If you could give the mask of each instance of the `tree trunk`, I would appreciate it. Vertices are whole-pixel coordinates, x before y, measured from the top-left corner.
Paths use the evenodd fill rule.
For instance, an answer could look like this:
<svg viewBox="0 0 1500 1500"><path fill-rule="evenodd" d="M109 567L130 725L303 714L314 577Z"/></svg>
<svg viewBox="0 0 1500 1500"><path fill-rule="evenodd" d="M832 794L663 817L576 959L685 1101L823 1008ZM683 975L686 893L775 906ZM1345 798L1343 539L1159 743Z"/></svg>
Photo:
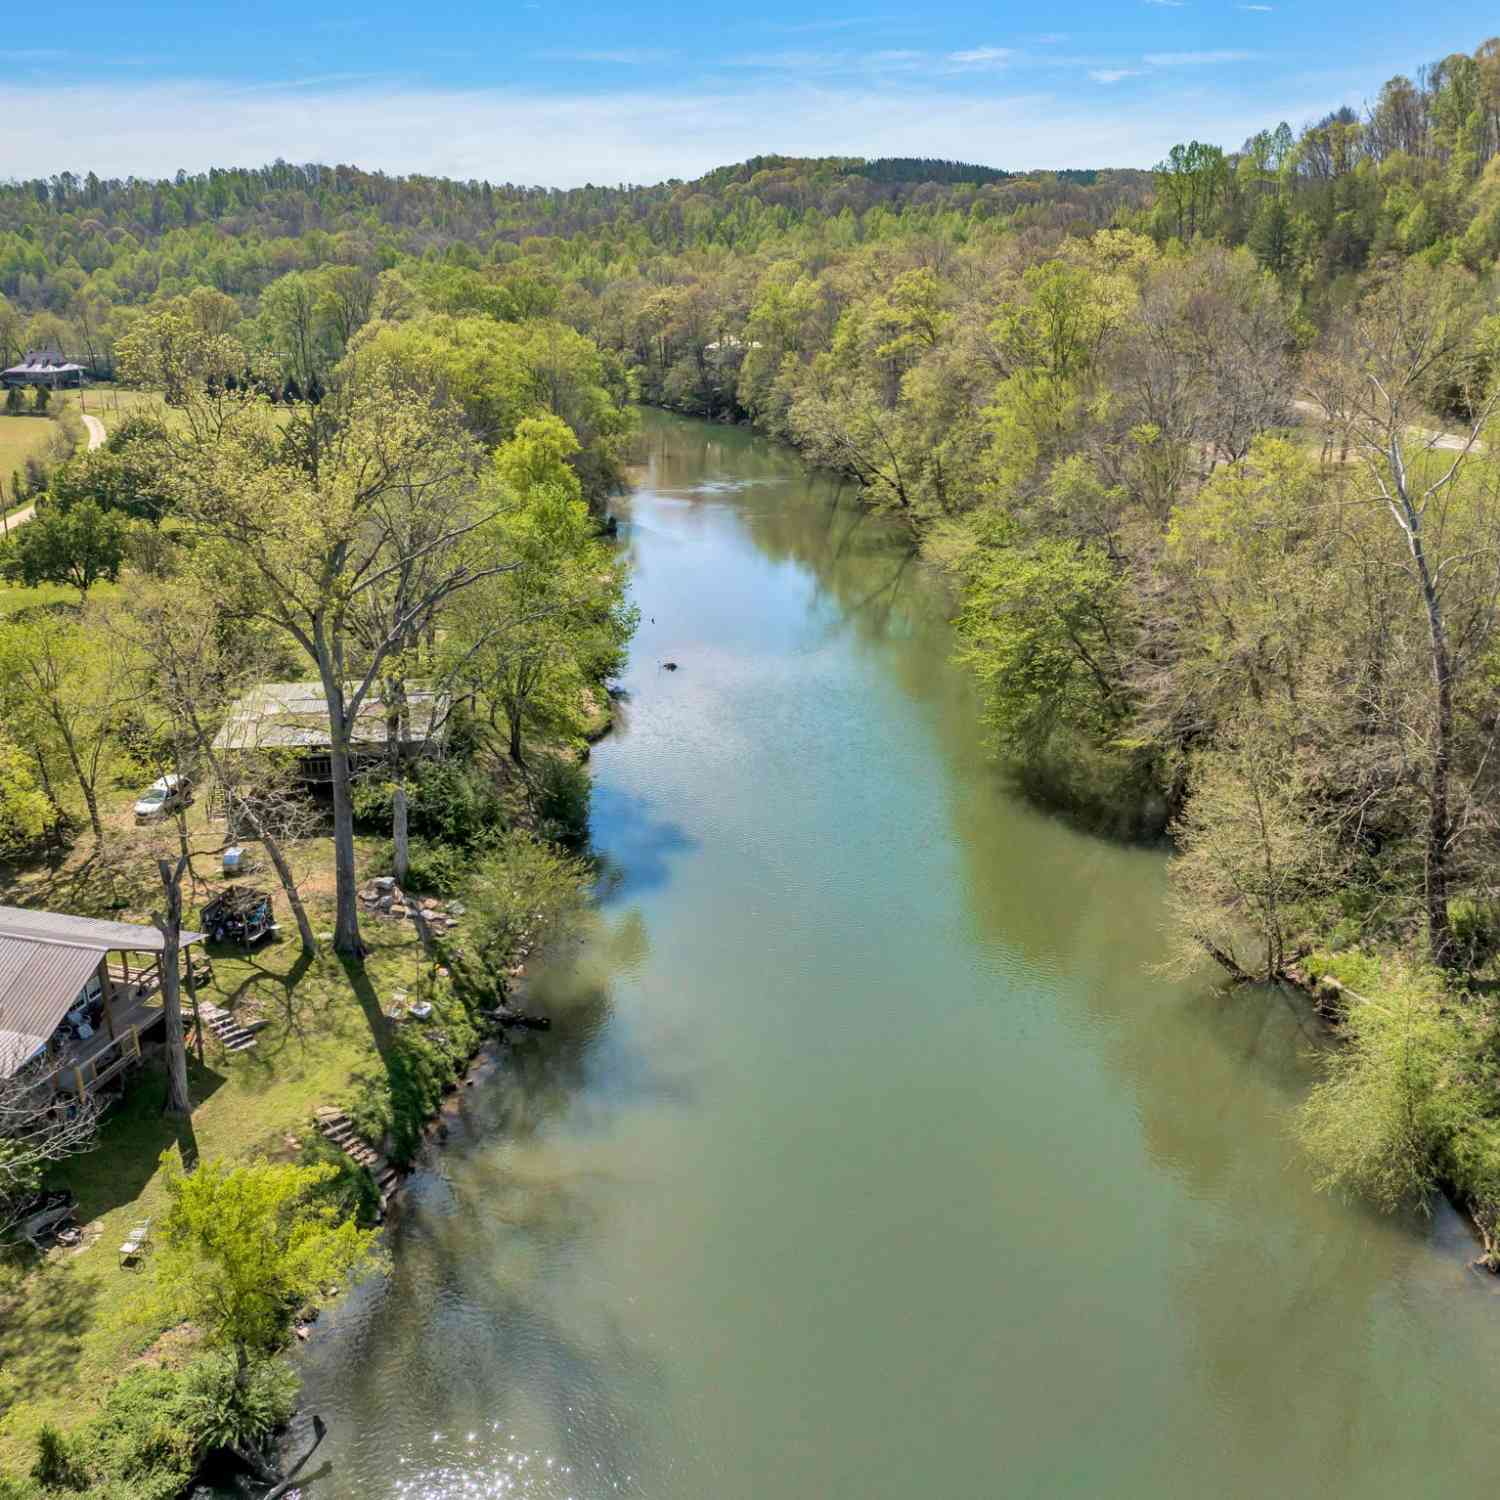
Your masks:
<svg viewBox="0 0 1500 1500"><path fill-rule="evenodd" d="M96 844L102 849L104 842L104 833L100 819L95 791L84 770L71 732L59 722L64 743L72 770L83 794Z"/></svg>
<svg viewBox="0 0 1500 1500"><path fill-rule="evenodd" d="M181 879L186 866L186 860L180 860L174 869L170 861L158 860L158 867L165 895L165 915L154 915L156 925L163 935L164 943L160 966L168 1079L168 1089L164 1112L173 1115L190 1115L192 1106L188 1086L186 1053L180 1002Z"/></svg>
<svg viewBox="0 0 1500 1500"><path fill-rule="evenodd" d="M1446 969L1454 964L1455 949L1448 908L1448 846L1452 834L1449 795L1453 725L1452 670L1440 600L1423 545L1420 512L1406 499L1404 472L1394 461L1393 465L1405 510L1405 528L1429 625L1430 653L1436 700L1433 754L1428 793L1429 811L1425 853L1425 901L1431 961Z"/></svg>
<svg viewBox="0 0 1500 1500"><path fill-rule="evenodd" d="M279 843L260 819L249 802L235 797L229 794L237 818L242 816L265 850L275 870L297 925L303 953L310 957L316 953L316 941L292 872Z"/></svg>
<svg viewBox="0 0 1500 1500"><path fill-rule="evenodd" d="M399 884L404 886L409 867L408 807L406 790L403 781L398 780L394 785L392 817L393 859L393 874Z"/></svg>
<svg viewBox="0 0 1500 1500"><path fill-rule="evenodd" d="M321 662L321 673L329 718L331 783L333 805L336 894L334 949L341 956L362 960L366 953L359 926L357 894L357 871L354 845L352 779L343 677L330 662Z"/></svg>
<svg viewBox="0 0 1500 1500"><path fill-rule="evenodd" d="M525 766L521 734L521 715L519 711L509 711L508 715L509 727L509 755L513 762L519 766Z"/></svg>
<svg viewBox="0 0 1500 1500"><path fill-rule="evenodd" d="M347 742L340 728L331 747L336 889L335 951L344 956L362 960L366 953L359 927L357 897L357 874L354 844L351 769Z"/></svg>

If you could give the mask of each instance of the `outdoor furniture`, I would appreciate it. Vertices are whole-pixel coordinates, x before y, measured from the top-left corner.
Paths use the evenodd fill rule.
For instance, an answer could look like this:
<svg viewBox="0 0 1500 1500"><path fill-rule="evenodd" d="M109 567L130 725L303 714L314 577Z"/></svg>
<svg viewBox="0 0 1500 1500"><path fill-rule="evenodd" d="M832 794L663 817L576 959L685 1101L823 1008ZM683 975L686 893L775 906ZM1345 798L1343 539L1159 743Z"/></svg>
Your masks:
<svg viewBox="0 0 1500 1500"><path fill-rule="evenodd" d="M132 1228L126 1240L120 1247L120 1262L122 1266L129 1266L138 1262L150 1247L149 1234L151 1221L148 1219Z"/></svg>
<svg viewBox="0 0 1500 1500"><path fill-rule="evenodd" d="M202 908L201 922L214 942L235 942L247 948L275 929L272 901L269 893L248 887L230 885L214 897Z"/></svg>

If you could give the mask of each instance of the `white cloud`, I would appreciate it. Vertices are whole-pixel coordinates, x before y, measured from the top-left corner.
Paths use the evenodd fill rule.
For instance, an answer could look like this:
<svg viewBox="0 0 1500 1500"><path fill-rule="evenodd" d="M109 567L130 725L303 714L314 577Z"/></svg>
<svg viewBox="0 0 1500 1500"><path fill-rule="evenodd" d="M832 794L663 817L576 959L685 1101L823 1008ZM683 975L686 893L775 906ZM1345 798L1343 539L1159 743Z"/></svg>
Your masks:
<svg viewBox="0 0 1500 1500"><path fill-rule="evenodd" d="M1246 3L1248 4L1238 4L1236 8L1243 11L1269 13L1274 11L1274 6L1267 4Z"/></svg>
<svg viewBox="0 0 1500 1500"><path fill-rule="evenodd" d="M1144 3L1156 6L1170 8L1181 8L1185 5L1185 0L1144 0Z"/></svg>
<svg viewBox="0 0 1500 1500"><path fill-rule="evenodd" d="M993 46L981 46L975 48L951 52L945 57L948 62L962 66L992 66L1002 64L1014 55L1012 49Z"/></svg>
<svg viewBox="0 0 1500 1500"><path fill-rule="evenodd" d="M1143 70L1123 68L1090 69L1088 76L1094 81L1101 84L1111 84L1130 77L1143 76Z"/></svg>
<svg viewBox="0 0 1500 1500"><path fill-rule="evenodd" d="M1255 54L1249 51L1214 50L1210 51L1153 53L1145 54L1144 61L1153 66L1169 67L1217 65L1252 60Z"/></svg>
<svg viewBox="0 0 1500 1500"><path fill-rule="evenodd" d="M548 59L586 63L599 63L629 66L641 66L663 63L671 60L676 55L666 49L652 48L634 49L591 50L587 49L550 51L538 55Z"/></svg>
<svg viewBox="0 0 1500 1500"><path fill-rule="evenodd" d="M1000 96L959 91L927 81L897 91L888 83L823 87L801 79L743 87L543 93L532 90L448 90L365 83L233 93L218 83L0 85L0 109L7 121L5 172L22 178L71 170L154 177L218 166L259 166L275 160L342 162L391 173L423 173L560 186L683 178L760 153L951 157L1013 169L1150 165L1182 138L1240 142L1271 118L1315 115L1323 96L1235 102L1188 98L1124 117L1096 95L1062 95L1037 89Z"/></svg>

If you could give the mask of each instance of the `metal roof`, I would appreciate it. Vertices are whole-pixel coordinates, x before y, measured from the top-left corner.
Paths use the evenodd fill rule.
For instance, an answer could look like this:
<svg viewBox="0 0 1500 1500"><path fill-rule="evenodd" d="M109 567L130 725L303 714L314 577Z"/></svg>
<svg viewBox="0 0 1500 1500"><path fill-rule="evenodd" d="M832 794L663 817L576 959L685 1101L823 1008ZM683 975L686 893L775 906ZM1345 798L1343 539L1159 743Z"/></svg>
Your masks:
<svg viewBox="0 0 1500 1500"><path fill-rule="evenodd" d="M320 683L302 682L261 684L233 704L212 747L217 750L238 751L265 749L328 749L331 743L327 705ZM449 705L448 695L411 687L406 691L406 731L403 744L422 745L431 737L434 720L445 718ZM389 716L380 696L372 691L361 703L350 737L352 746L386 746L389 736Z"/></svg>
<svg viewBox="0 0 1500 1500"><path fill-rule="evenodd" d="M163 935L154 927L0 906L0 1078L9 1077L45 1044L79 996L104 955L113 951L162 953L165 947ZM202 940L202 933L183 931L181 947Z"/></svg>

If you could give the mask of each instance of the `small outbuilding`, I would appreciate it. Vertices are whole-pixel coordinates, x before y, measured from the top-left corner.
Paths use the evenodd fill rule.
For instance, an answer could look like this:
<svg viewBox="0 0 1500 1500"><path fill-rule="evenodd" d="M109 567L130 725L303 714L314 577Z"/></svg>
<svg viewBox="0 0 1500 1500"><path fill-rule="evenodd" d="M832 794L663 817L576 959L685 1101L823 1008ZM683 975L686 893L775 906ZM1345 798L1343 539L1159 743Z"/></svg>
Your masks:
<svg viewBox="0 0 1500 1500"><path fill-rule="evenodd" d="M299 754L301 779L315 785L332 781L331 744L327 706L320 683L304 682L261 684L236 702L230 709L212 747L227 757L267 751L291 751ZM392 733L399 737L399 753L406 758L418 756L442 739L450 705L449 695L419 688L407 688L402 713L394 716L378 694L371 693L362 701L350 738L351 763L356 770L388 758Z"/></svg>
<svg viewBox="0 0 1500 1500"><path fill-rule="evenodd" d="M20 386L81 387L84 383L87 372L84 366L69 361L55 348L29 350L20 363L0 372L0 383L8 388Z"/></svg>

